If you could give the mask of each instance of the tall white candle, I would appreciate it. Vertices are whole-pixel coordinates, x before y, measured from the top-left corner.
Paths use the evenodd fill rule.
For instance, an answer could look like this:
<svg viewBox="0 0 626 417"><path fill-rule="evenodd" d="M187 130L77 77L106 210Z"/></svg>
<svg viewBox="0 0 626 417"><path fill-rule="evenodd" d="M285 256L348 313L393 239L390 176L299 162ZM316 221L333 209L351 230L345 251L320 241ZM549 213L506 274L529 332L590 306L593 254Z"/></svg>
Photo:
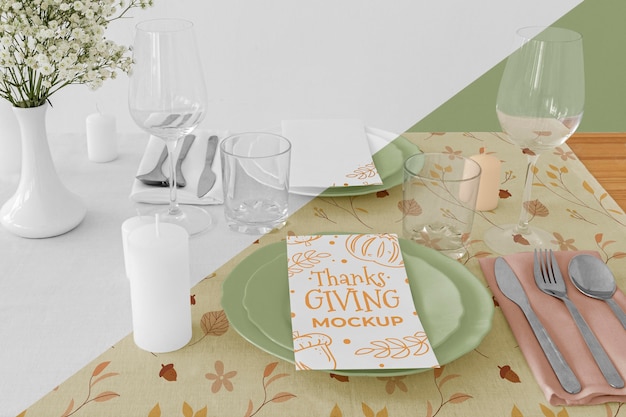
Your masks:
<svg viewBox="0 0 626 417"><path fill-rule="evenodd" d="M167 352L179 349L188 343L192 335L190 296L189 248L188 234L184 228L175 224L157 222L138 226L128 234L128 249L134 340L138 347L151 352Z"/></svg>
<svg viewBox="0 0 626 417"><path fill-rule="evenodd" d="M105 114L96 113L88 116L86 120L86 130L88 157L91 161L98 162L108 162L116 159L118 155L117 150L117 141L116 122L113 116Z"/></svg>
<svg viewBox="0 0 626 417"><path fill-rule="evenodd" d="M501 172L501 161L495 156L488 154L480 154L469 157L481 165L481 175L477 200L476 205L476 210L481 211L486 211L495 209L497 207L499 199L500 178Z"/></svg>
<svg viewBox="0 0 626 417"><path fill-rule="evenodd" d="M127 278L131 276L130 269L130 258L128 254L128 236L131 234L129 233L138 227L138 226L154 222L154 218L149 216L139 216L139 215L128 219L124 221L121 228L122 236L122 242L125 264L125 269Z"/></svg>

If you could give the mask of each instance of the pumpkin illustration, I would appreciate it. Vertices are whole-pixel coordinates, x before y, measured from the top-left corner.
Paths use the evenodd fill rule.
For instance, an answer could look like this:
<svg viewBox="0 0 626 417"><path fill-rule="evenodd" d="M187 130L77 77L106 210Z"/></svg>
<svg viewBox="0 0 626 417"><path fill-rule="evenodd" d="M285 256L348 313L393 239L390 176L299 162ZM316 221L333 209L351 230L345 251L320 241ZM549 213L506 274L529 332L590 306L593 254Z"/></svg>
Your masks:
<svg viewBox="0 0 626 417"><path fill-rule="evenodd" d="M403 267L404 263L401 256L401 250L396 235L388 234L358 234L349 236L346 242L346 248L351 255L358 259L376 263L380 265L391 267Z"/></svg>
<svg viewBox="0 0 626 417"><path fill-rule="evenodd" d="M310 333L301 335L297 332L293 333L294 352L296 354L296 366L299 370L318 369L336 369L336 361L329 347L332 343L332 338L325 334L321 333Z"/></svg>

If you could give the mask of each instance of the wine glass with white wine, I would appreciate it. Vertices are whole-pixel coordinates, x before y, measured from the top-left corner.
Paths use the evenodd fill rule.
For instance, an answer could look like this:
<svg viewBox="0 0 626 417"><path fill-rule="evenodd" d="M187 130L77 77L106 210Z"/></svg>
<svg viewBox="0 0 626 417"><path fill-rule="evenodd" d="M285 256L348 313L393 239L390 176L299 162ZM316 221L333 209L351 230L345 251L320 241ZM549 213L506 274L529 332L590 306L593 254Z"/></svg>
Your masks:
<svg viewBox="0 0 626 417"><path fill-rule="evenodd" d="M502 254L518 252L533 247L538 248L555 246L549 242L554 239L551 233L529 224L532 213L536 206L531 198L531 192L536 163L542 152L549 151L562 144L575 132L582 119L585 97L583 51L582 36L577 32L559 27L528 27L520 29L517 34L523 44L508 58L498 91L496 106L497 116L507 140L520 147L527 160L521 210L518 223L501 225L491 228L485 233L484 241L493 251Z"/></svg>
<svg viewBox="0 0 626 417"><path fill-rule="evenodd" d="M193 131L204 118L207 106L207 98L203 72L198 53L192 23L183 19L169 19L148 20L137 25L133 48L134 65L130 76L129 105L131 116L138 125L147 132L163 140L167 146L170 172L169 182L170 196L168 209L160 216L160 220L181 225L192 235L206 230L211 225L211 216L199 207L188 205L181 209L177 201L176 171L174 154L179 139Z"/></svg>

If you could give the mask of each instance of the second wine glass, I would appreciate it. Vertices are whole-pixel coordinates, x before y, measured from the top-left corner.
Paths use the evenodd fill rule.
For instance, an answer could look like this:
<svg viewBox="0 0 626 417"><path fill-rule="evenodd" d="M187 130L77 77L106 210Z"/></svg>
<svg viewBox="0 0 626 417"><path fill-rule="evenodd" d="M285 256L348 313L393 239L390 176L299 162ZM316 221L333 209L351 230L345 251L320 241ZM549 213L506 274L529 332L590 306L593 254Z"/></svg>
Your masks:
<svg viewBox="0 0 626 417"><path fill-rule="evenodd" d="M134 65L130 76L129 99L130 114L136 123L145 131L163 140L168 149L170 198L168 210L160 216L162 221L178 224L182 226L192 235L206 230L211 225L211 217L205 210L194 206L186 206L182 210L177 201L175 153L178 140L193 131L203 119L206 113L207 99L204 76L197 49L192 22L180 19L156 19L139 23L136 28L133 50Z"/></svg>
<svg viewBox="0 0 626 417"><path fill-rule="evenodd" d="M529 27L520 29L517 33L523 45L508 58L498 91L496 107L497 117L508 141L520 147L527 158L527 165L520 217L517 224L508 224L491 228L485 233L484 242L495 252L503 254L517 252L533 247L550 247L553 236L548 232L528 224L541 207L541 202L531 199L531 191L536 170L535 165L541 153L563 144L576 130L582 119L585 96L582 36L577 32L563 28L553 27L543 28Z"/></svg>

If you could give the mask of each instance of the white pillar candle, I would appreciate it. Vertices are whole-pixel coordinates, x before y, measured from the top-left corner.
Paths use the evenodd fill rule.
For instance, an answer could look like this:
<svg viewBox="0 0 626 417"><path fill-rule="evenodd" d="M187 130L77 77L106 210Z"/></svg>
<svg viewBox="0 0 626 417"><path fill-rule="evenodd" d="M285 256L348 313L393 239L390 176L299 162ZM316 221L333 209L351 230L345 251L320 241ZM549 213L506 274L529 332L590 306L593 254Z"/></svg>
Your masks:
<svg viewBox="0 0 626 417"><path fill-rule="evenodd" d="M86 130L88 157L91 161L98 162L108 162L116 159L118 155L117 150L117 141L116 122L113 116L105 114L96 113L88 116L86 120Z"/></svg>
<svg viewBox="0 0 626 417"><path fill-rule="evenodd" d="M190 277L188 232L180 226L168 223L157 222L138 226L128 234L128 249L134 341L138 347L151 352L170 352L181 348L187 344L192 337L190 294Z"/></svg>
<svg viewBox="0 0 626 417"><path fill-rule="evenodd" d="M485 154L480 154L469 157L481 165L481 176L476 206L476 210L483 211L493 210L497 207L499 199L501 161L493 155Z"/></svg>
<svg viewBox="0 0 626 417"><path fill-rule="evenodd" d="M127 278L131 276L130 269L130 265L128 251L128 237L131 231L137 228L138 226L154 222L154 218L149 216L139 216L139 215L128 219L124 221L121 228L122 236L122 243L125 265L125 269Z"/></svg>

